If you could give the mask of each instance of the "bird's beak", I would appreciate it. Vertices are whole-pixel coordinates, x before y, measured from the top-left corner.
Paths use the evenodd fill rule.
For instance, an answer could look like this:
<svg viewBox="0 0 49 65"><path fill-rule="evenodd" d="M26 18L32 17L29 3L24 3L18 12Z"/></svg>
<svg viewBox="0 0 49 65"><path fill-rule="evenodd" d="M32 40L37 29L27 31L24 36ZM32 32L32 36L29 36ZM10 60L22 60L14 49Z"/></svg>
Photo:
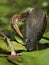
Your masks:
<svg viewBox="0 0 49 65"><path fill-rule="evenodd" d="M20 37L24 38L23 35L20 30L17 24L17 22L14 26L14 28L19 35Z"/></svg>

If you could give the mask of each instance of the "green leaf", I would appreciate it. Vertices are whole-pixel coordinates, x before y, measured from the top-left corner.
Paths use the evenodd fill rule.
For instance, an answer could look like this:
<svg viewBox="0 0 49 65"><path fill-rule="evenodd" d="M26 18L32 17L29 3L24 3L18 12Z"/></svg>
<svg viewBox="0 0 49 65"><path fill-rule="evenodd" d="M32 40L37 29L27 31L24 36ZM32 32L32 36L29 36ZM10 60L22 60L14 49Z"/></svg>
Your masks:
<svg viewBox="0 0 49 65"><path fill-rule="evenodd" d="M42 38L39 42L42 44L49 43L49 40L47 40ZM43 35L43 37L48 38L49 38L49 31Z"/></svg>
<svg viewBox="0 0 49 65"><path fill-rule="evenodd" d="M49 31L42 36L45 37L49 38Z"/></svg>
<svg viewBox="0 0 49 65"><path fill-rule="evenodd" d="M24 43L22 39L20 37L16 36L15 37L16 41L22 44Z"/></svg>
<svg viewBox="0 0 49 65"><path fill-rule="evenodd" d="M41 38L40 43L43 44L49 43L49 40L43 39L42 40Z"/></svg>

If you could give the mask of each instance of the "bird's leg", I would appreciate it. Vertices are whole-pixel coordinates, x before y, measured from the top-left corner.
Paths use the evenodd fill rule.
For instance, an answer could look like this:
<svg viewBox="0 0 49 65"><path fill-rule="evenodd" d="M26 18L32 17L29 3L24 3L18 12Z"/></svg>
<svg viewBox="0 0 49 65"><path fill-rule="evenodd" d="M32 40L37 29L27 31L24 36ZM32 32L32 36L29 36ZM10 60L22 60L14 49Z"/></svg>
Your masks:
<svg viewBox="0 0 49 65"><path fill-rule="evenodd" d="M14 48L11 42L10 43L10 39L2 32L0 32L0 35L4 37L4 41L5 39L11 51L11 55L16 55L15 49Z"/></svg>
<svg viewBox="0 0 49 65"><path fill-rule="evenodd" d="M7 58L8 60L13 62L14 61L19 60L20 56L21 55L16 53L14 48L9 39L7 39L8 44L11 50L11 56L10 54Z"/></svg>
<svg viewBox="0 0 49 65"><path fill-rule="evenodd" d="M13 61L17 60L18 59L20 55L16 53L16 52L12 44L7 36L2 32L0 32L0 35L4 37L4 39L7 43L8 44L11 51L11 53L7 58L8 60Z"/></svg>
<svg viewBox="0 0 49 65"><path fill-rule="evenodd" d="M12 44L8 38L7 37L7 42L9 46L11 51L11 55L16 55L15 49L14 48Z"/></svg>

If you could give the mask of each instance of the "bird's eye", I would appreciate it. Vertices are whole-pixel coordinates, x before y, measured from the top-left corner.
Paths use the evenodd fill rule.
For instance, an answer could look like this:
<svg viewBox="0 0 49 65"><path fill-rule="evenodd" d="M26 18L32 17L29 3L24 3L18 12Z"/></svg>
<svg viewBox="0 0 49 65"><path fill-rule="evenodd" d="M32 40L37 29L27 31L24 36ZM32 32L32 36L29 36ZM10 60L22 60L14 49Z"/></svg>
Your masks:
<svg viewBox="0 0 49 65"><path fill-rule="evenodd" d="M17 17L16 16L16 18L17 18Z"/></svg>
<svg viewBox="0 0 49 65"><path fill-rule="evenodd" d="M19 17L18 19L20 19Z"/></svg>

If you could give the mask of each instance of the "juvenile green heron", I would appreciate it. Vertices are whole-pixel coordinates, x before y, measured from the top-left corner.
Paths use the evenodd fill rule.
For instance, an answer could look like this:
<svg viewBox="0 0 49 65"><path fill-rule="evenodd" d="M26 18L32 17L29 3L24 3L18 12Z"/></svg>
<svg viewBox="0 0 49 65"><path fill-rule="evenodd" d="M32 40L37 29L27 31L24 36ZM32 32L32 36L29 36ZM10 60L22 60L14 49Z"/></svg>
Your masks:
<svg viewBox="0 0 49 65"><path fill-rule="evenodd" d="M13 29L23 38L24 38L24 37L19 28L17 24L19 21L24 22L25 22L26 26L25 25L26 35L25 34L26 41L26 46L27 50L31 51L32 50L33 50L36 45L37 45L43 34L45 30L47 24L46 15L43 10L36 8L30 8L28 11L28 12L21 14L16 14L11 18L10 23ZM14 53L13 54L14 56Z"/></svg>

